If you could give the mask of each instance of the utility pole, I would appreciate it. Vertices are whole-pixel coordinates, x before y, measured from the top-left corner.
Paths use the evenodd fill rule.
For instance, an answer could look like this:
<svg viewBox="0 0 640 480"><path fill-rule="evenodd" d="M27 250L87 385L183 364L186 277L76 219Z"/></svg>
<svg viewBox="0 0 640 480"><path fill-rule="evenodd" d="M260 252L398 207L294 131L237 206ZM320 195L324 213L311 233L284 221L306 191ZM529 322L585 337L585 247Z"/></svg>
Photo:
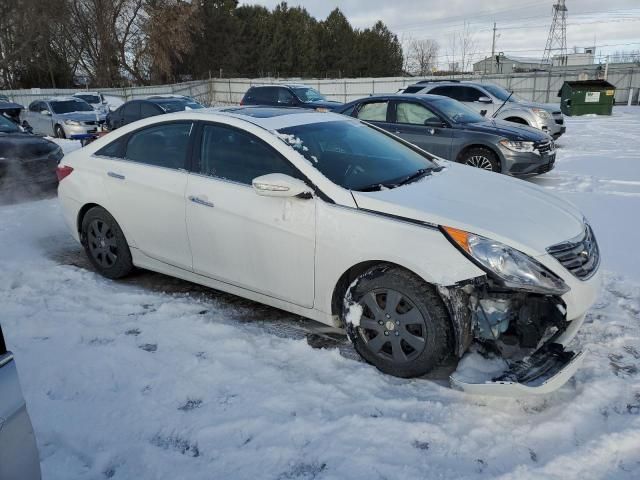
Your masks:
<svg viewBox="0 0 640 480"><path fill-rule="evenodd" d="M494 73L493 70L493 65L496 59L495 58L495 51L496 31L496 22L494 22L493 29L493 37L491 55L491 62L492 68L490 73Z"/></svg>

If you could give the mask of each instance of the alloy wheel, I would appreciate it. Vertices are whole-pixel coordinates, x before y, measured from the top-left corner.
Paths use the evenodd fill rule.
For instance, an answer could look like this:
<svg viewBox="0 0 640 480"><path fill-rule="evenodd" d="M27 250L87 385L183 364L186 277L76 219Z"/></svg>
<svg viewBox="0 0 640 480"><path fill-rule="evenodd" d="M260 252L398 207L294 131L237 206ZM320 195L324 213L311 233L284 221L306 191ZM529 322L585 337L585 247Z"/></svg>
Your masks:
<svg viewBox="0 0 640 480"><path fill-rule="evenodd" d="M467 165L486 170L493 171L493 167L489 159L482 155L475 155L468 158L466 162Z"/></svg>
<svg viewBox="0 0 640 480"><path fill-rule="evenodd" d="M365 294L359 302L363 308L363 312L358 329L358 333L364 341L367 348L375 355L385 360L391 360L395 362L408 362L420 355L425 348L427 331L424 316L411 300L400 292L389 289L376 289Z"/></svg>
<svg viewBox="0 0 640 480"><path fill-rule="evenodd" d="M110 226L102 220L96 219L90 223L87 233L87 243L91 254L95 261L103 268L109 268L114 265L118 257L116 238Z"/></svg>

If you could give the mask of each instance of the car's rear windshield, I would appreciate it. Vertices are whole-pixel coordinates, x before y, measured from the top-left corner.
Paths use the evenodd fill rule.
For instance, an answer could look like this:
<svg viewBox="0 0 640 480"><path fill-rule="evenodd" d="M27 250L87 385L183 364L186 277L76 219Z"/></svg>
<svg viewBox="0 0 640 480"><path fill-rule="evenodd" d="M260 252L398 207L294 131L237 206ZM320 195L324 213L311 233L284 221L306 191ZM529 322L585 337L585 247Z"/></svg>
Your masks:
<svg viewBox="0 0 640 480"><path fill-rule="evenodd" d="M486 120L486 118L479 114L477 112L456 100L446 97L439 97L439 98L432 100L434 106L440 110L448 119L450 121L457 124L465 124L482 122Z"/></svg>
<svg viewBox="0 0 640 480"><path fill-rule="evenodd" d="M13 122L4 116L5 115L0 114L0 132L7 133L13 133L19 131L19 129L17 125Z"/></svg>
<svg viewBox="0 0 640 480"><path fill-rule="evenodd" d="M308 87L294 87L292 88L296 95L302 102L324 101L327 99L323 95L316 90L312 88Z"/></svg>
<svg viewBox="0 0 640 480"><path fill-rule="evenodd" d="M282 129L277 132L278 136L302 155L316 168L334 183L348 189L368 191L396 186L404 179L419 171L437 168L435 163L411 148L372 127L354 120L346 120L306 124Z"/></svg>
<svg viewBox="0 0 640 480"><path fill-rule="evenodd" d="M90 104L97 104L101 103L101 101L100 96L96 95L84 94L83 94L74 95Z"/></svg>
<svg viewBox="0 0 640 480"><path fill-rule="evenodd" d="M65 100L63 101L54 101L50 102L51 109L53 110L53 113L60 114L75 112L89 111L93 111L92 107L89 104L82 100Z"/></svg>
<svg viewBox="0 0 640 480"><path fill-rule="evenodd" d="M198 109L205 108L200 104L193 101L181 99L168 99L166 100L153 100L153 102L160 106L164 111L168 113L182 111L189 109Z"/></svg>

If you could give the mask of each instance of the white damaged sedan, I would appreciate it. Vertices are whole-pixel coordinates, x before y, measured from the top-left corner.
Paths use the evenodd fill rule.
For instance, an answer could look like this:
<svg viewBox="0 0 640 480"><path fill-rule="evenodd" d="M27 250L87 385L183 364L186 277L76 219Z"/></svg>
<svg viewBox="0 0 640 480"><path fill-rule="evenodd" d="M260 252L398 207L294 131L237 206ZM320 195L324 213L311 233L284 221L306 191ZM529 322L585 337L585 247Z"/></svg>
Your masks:
<svg viewBox="0 0 640 480"><path fill-rule="evenodd" d="M383 372L400 377L420 377L444 362L461 357L472 347L493 358L504 358L504 370L475 382L453 377L454 386L472 392L499 395L548 392L562 385L578 368L583 355L563 348L575 335L598 292L600 255L593 231L577 208L526 182L441 160L369 124L335 114L260 107L236 107L219 110L190 111L154 117L132 123L63 158L58 169L59 197L67 224L99 273L116 280L138 266L262 302L346 330L360 356Z"/></svg>

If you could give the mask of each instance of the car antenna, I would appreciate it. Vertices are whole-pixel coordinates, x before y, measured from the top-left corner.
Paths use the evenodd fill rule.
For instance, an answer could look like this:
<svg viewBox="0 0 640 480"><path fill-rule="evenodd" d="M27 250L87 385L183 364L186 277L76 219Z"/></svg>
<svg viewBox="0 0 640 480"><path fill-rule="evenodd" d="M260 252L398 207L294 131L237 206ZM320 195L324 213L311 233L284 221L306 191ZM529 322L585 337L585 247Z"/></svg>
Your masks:
<svg viewBox="0 0 640 480"><path fill-rule="evenodd" d="M496 110L492 116L494 119L499 112L509 100L513 94L515 92L511 91L509 95L504 101L502 105Z"/></svg>

